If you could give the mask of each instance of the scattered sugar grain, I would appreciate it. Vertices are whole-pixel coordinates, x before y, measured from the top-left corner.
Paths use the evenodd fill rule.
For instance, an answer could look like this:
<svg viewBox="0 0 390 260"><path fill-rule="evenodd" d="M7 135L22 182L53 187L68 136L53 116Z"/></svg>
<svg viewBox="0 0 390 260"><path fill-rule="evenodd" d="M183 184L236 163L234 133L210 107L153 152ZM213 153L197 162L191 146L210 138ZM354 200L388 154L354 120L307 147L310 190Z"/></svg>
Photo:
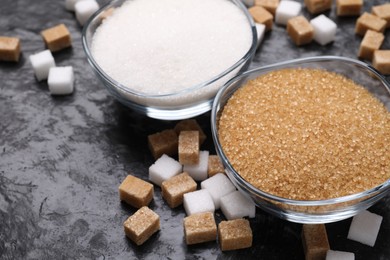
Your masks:
<svg viewBox="0 0 390 260"><path fill-rule="evenodd" d="M355 254L351 252L339 251L332 250L328 250L327 254L326 255L326 259L324 260L355 260Z"/></svg>
<svg viewBox="0 0 390 260"><path fill-rule="evenodd" d="M31 55L30 55L29 59L34 71L36 77L38 81L40 81L48 78L50 68L55 67L55 61L53 56L50 50L45 50L38 53Z"/></svg>
<svg viewBox="0 0 390 260"><path fill-rule="evenodd" d="M230 193L220 198L220 206L222 211L224 215L228 220L240 218L245 217L254 218L255 216L256 208L254 202L249 198L244 195L239 191L238 190Z"/></svg>
<svg viewBox="0 0 390 260"><path fill-rule="evenodd" d="M213 200L215 206L215 210L220 208L220 201L222 197L236 190L234 186L226 175L222 173L219 173L201 182L201 188L204 189L208 190Z"/></svg>
<svg viewBox="0 0 390 260"><path fill-rule="evenodd" d="M365 210L354 216L351 223L348 234L348 239L350 239L372 247L374 246L378 235L383 217L374 213Z"/></svg>
<svg viewBox="0 0 390 260"><path fill-rule="evenodd" d="M210 212L214 213L215 209L214 203L212 198L208 191L204 189L203 189L183 194L183 205L187 215L190 216L190 215L198 213Z"/></svg>
<svg viewBox="0 0 390 260"><path fill-rule="evenodd" d="M52 96L53 95L68 95L73 93L74 89L74 76L73 67L71 66L65 66L61 67L51 67L49 70L48 79L47 81L49 90Z"/></svg>
<svg viewBox="0 0 390 260"><path fill-rule="evenodd" d="M209 151L200 151L199 154L199 162L196 164L191 165L187 164L188 165L183 165L183 171L187 172L194 180L198 181L202 181L208 178L208 163Z"/></svg>
<svg viewBox="0 0 390 260"><path fill-rule="evenodd" d="M325 45L330 43L334 41L336 35L337 25L336 23L326 16L322 14L310 20L310 24L313 26L314 32L314 34L313 39L318 43L321 45Z"/></svg>
<svg viewBox="0 0 390 260"><path fill-rule="evenodd" d="M260 190L282 197L300 200L313 200L328 199L356 193L372 188L390 179L390 153L388 144L390 140L390 114L386 107L367 90L344 76L324 70L312 69L285 69L271 72L248 82L233 94L224 107L218 124L218 133L222 148L233 168L247 181Z"/></svg>
<svg viewBox="0 0 390 260"><path fill-rule="evenodd" d="M289 19L299 15L301 13L302 5L300 2L289 0L282 0L279 4L276 10L275 15L275 23L282 25L287 25L287 23Z"/></svg>
<svg viewBox="0 0 390 260"><path fill-rule="evenodd" d="M182 166L179 162L165 154L163 154L154 164L149 167L149 180L155 184L159 186L161 186L162 182L169 179L178 174L182 172Z"/></svg>
<svg viewBox="0 0 390 260"><path fill-rule="evenodd" d="M161 95L176 92L204 82L221 73L241 59L250 49L252 42L252 35L248 20L243 12L233 2L222 0L136 0L127 1L120 7L98 27L93 38L91 49L95 59L99 65L108 75L128 88L141 93ZM205 89L180 100L184 104L198 97L197 95L211 96L220 86L216 86L212 89Z"/></svg>

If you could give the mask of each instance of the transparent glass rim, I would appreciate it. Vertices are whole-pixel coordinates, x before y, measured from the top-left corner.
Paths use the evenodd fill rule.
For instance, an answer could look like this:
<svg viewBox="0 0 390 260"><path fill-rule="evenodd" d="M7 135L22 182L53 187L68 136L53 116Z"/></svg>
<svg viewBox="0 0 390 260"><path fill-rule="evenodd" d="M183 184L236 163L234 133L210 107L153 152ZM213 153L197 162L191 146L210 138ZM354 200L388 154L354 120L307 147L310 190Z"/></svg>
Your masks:
<svg viewBox="0 0 390 260"><path fill-rule="evenodd" d="M208 80L199 84L195 85L173 93L163 94L148 94L135 91L115 80L106 73L104 71L93 57L87 38L87 34L90 27L100 16L103 12L110 8L123 3L128 0L115 0L102 7L91 16L84 26L82 32L82 44L88 60L90 64L98 75L111 85L116 87L126 93L137 97L155 99L179 96L185 94L202 89L222 78L243 64L249 61L254 55L256 51L258 42L257 36L257 32L254 20L241 0L228 0L232 2L244 13L251 28L252 36L252 43L248 51L235 63L224 71L220 73Z"/></svg>
<svg viewBox="0 0 390 260"><path fill-rule="evenodd" d="M231 174L240 186L244 187L252 194L260 196L273 201L283 203L294 206L324 206L338 204L352 201L382 192L390 191L390 179L379 185L368 190L353 194L335 198L320 200L297 200L278 196L265 192L254 187L238 174L230 163L225 154L219 141L217 128L218 114L221 104L220 105L221 99L229 87L236 82L245 78L252 73L262 71L267 72L271 70L280 69L289 65L298 65L302 63L339 61L356 65L368 71L373 74L379 79L390 96L390 85L382 75L373 67L361 61L345 57L333 56L317 56L290 60L252 69L234 77L225 84L218 92L213 103L211 113L211 131L216 150L224 164L232 174ZM240 84L234 88L233 92L242 86Z"/></svg>

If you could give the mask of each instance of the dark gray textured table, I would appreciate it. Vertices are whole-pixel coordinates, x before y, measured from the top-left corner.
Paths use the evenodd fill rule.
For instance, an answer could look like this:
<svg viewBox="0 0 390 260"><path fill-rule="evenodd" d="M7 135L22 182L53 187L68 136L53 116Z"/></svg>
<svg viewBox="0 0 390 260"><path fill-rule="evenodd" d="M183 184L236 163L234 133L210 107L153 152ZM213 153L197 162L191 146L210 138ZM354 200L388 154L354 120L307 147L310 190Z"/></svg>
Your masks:
<svg viewBox="0 0 390 260"><path fill-rule="evenodd" d="M0 35L21 37L23 54L19 63L0 63L0 259L209 259L304 259L300 236L301 225L280 220L258 210L256 218L250 220L254 235L253 248L221 253L217 241L188 247L183 240L182 220L185 215L183 208L171 210L161 198L160 189L156 186L154 200L149 206L161 216L161 230L142 246L137 247L124 236L122 222L136 210L118 202L117 186L129 172L146 179L148 168L153 162L146 144L147 135L173 126L176 122L153 120L136 114L114 100L97 80L87 62L81 43L81 28L76 22L74 14L65 10L64 1L42 0L2 0L0 7ZM287 36L284 27L274 25L272 32L266 34L264 41L259 48L251 68L293 58L322 55L336 55L355 58L362 37L354 35L355 18L336 18L334 8L327 13L339 26L334 44L323 46L313 43L304 47L295 47ZM73 40L73 47L54 54L58 66L72 65L75 70L75 92L72 96L54 97L49 94L46 82L36 82L28 56L45 48L39 31L63 22L70 29ZM369 210L384 217L375 247L370 247L346 239L351 219L326 225L331 249L354 252L357 259L390 259L390 196L387 196ZM210 134L209 117L208 113L196 118L209 136L203 149L214 150ZM365 1L365 10L385 1ZM389 30L382 48L390 48ZM223 217L218 210L215 216L219 222ZM309 18L313 17L304 10L304 15Z"/></svg>

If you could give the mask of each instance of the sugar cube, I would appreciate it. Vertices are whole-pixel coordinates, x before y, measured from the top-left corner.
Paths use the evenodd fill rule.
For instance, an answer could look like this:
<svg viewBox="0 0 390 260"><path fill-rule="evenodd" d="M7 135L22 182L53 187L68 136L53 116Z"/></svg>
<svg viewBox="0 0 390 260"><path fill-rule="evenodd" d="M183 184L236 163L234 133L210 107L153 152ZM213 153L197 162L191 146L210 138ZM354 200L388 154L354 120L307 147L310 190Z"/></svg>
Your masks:
<svg viewBox="0 0 390 260"><path fill-rule="evenodd" d="M251 15L256 23L263 24L265 25L266 31L268 31L272 29L273 23L273 15L264 8L260 6L254 6L248 9L248 10Z"/></svg>
<svg viewBox="0 0 390 260"><path fill-rule="evenodd" d="M313 39L318 43L321 45L325 45L333 41L334 41L336 33L337 27L336 23L335 23L330 19L324 15L322 14L310 20L310 24L313 26L314 32L314 34Z"/></svg>
<svg viewBox="0 0 390 260"><path fill-rule="evenodd" d="M48 78L48 84L49 90L52 95L67 95L73 93L74 87L74 78L73 67L71 66L66 66L64 67L54 67L50 68Z"/></svg>
<svg viewBox="0 0 390 260"><path fill-rule="evenodd" d="M274 17L275 16L276 10L280 2L280 0L255 0L255 5L257 6L261 6L271 13Z"/></svg>
<svg viewBox="0 0 390 260"><path fill-rule="evenodd" d="M199 213L195 214L185 217L183 222L184 226L184 230L186 243L188 245L196 244L216 240L217 234L217 228L213 213L209 212Z"/></svg>
<svg viewBox="0 0 390 260"><path fill-rule="evenodd" d="M248 248L252 246L253 237L252 232L249 221L245 219L234 219L236 220L221 221L218 226L218 233L219 243L222 251L233 250L239 249Z"/></svg>
<svg viewBox="0 0 390 260"><path fill-rule="evenodd" d="M387 21L387 23L386 27L389 28L390 26L390 3L385 3L385 4L373 6L372 9L372 14L376 15L376 16L381 18Z"/></svg>
<svg viewBox="0 0 390 260"><path fill-rule="evenodd" d="M85 0L65 0L65 9L69 11L75 11L75 4L80 1L87 1Z"/></svg>
<svg viewBox="0 0 390 260"><path fill-rule="evenodd" d="M201 182L201 188L204 189L208 190L213 200L216 209L220 209L220 201L222 197L236 190L235 187L228 178L225 174L219 173Z"/></svg>
<svg viewBox="0 0 390 260"><path fill-rule="evenodd" d="M146 206L150 203L153 198L154 190L153 185L141 179L131 175L128 175L119 186L119 194L120 200L125 202L130 205L136 208L141 208L142 206Z"/></svg>
<svg viewBox="0 0 390 260"><path fill-rule="evenodd" d="M390 75L390 50L377 50L375 51L374 52L373 59L372 63L373 67L383 74L386 75Z"/></svg>
<svg viewBox="0 0 390 260"><path fill-rule="evenodd" d="M368 29L370 29L379 32L384 32L385 29L387 24L387 21L369 13L365 12L357 19L355 27L355 33L359 35L364 36L364 35Z"/></svg>
<svg viewBox="0 0 390 260"><path fill-rule="evenodd" d="M359 48L358 57L363 59L372 60L374 52L374 51L379 49L382 44L384 40L384 36L382 33L370 30L367 30L367 31L362 40Z"/></svg>
<svg viewBox="0 0 390 260"><path fill-rule="evenodd" d="M354 253L341 251L329 250L328 250L326 255L326 259L324 260L354 260L355 258L355 257Z"/></svg>
<svg viewBox="0 0 390 260"><path fill-rule="evenodd" d="M20 39L15 37L8 37L0 36L0 61L15 61L15 62L19 61L20 53Z"/></svg>
<svg viewBox="0 0 390 260"><path fill-rule="evenodd" d="M169 179L178 174L182 172L182 166L179 162L165 154L164 154L152 165L149 168L149 180L155 184L159 186L161 186L162 182Z"/></svg>
<svg viewBox="0 0 390 260"><path fill-rule="evenodd" d="M63 24L59 24L59 25L46 29L41 32L42 37L46 45L50 50L52 52L58 51L71 46L71 38L70 33L67 27Z"/></svg>
<svg viewBox="0 0 390 260"><path fill-rule="evenodd" d="M254 202L249 198L244 195L239 191L234 191L220 198L220 207L224 215L228 220L240 218L245 217L253 218L255 215L256 208Z"/></svg>
<svg viewBox="0 0 390 260"><path fill-rule="evenodd" d="M169 156L173 156L177 154L178 150L178 137L176 133L173 129L167 129L160 132L155 133L148 136L148 146L153 156L156 160L162 156L164 154L168 155Z"/></svg>
<svg viewBox="0 0 390 260"><path fill-rule="evenodd" d="M224 167L218 155L209 155L208 164L208 168L207 173L208 171L208 176L211 177L218 173L224 173L225 171Z"/></svg>
<svg viewBox="0 0 390 260"><path fill-rule="evenodd" d="M304 16L297 16L290 19L289 20L287 24L287 32L294 43L298 46L310 43L313 39L314 34L314 30L312 25L309 22Z"/></svg>
<svg viewBox="0 0 390 260"><path fill-rule="evenodd" d="M162 182L161 188L162 190L162 197L167 201L168 205L172 208L179 206L183 203L183 194L190 192L195 191L197 187L197 183L185 172L182 173Z"/></svg>
<svg viewBox="0 0 390 260"><path fill-rule="evenodd" d="M266 29L266 26L264 25L265 24L255 23L257 33L258 47L262 41L263 41Z"/></svg>
<svg viewBox="0 0 390 260"><path fill-rule="evenodd" d="M154 211L149 209L146 205L138 210L124 222L124 230L127 237L133 241L136 245L140 245L144 243L148 239L156 232L160 229L160 218Z"/></svg>
<svg viewBox="0 0 390 260"><path fill-rule="evenodd" d="M304 0L304 3L306 7L311 14L318 14L325 11L330 10L332 6L332 0Z"/></svg>
<svg viewBox="0 0 390 260"><path fill-rule="evenodd" d="M179 122L175 125L174 130L176 131L177 135L179 135L181 131L185 131L185 130L189 131L191 130L198 131L199 133L199 146L201 146L204 142L206 139L206 135L200 126L195 119L187 119Z"/></svg>
<svg viewBox="0 0 390 260"><path fill-rule="evenodd" d="M189 173L189 174L194 180L199 181L205 180L207 178L208 162L209 152L207 151L200 151L199 154L199 160L198 164L190 165L184 165L183 168L185 172Z"/></svg>
<svg viewBox="0 0 390 260"><path fill-rule="evenodd" d="M338 16L355 16L360 15L363 5L363 0L336 0L336 12Z"/></svg>
<svg viewBox="0 0 390 260"><path fill-rule="evenodd" d="M379 233L380 227L383 217L379 215L370 212L365 210L358 214L353 217L349 230L347 238L373 247L376 241L378 233Z"/></svg>
<svg viewBox="0 0 390 260"><path fill-rule="evenodd" d="M38 81L40 81L48 78L50 68L55 67L55 61L53 56L50 50L44 50L44 51L34 54L29 57L31 63L36 77Z"/></svg>
<svg viewBox="0 0 390 260"><path fill-rule="evenodd" d="M179 135L178 148L178 152L179 162L184 165L194 165L199 163L199 132L197 131L181 131Z"/></svg>
<svg viewBox="0 0 390 260"><path fill-rule="evenodd" d="M293 17L298 16L300 13L302 8L302 4L298 2L290 0L284 0L279 3L279 4L276 10L275 15L275 22L278 24L283 25L287 25L288 20Z"/></svg>
<svg viewBox="0 0 390 260"><path fill-rule="evenodd" d="M302 228L302 242L306 260L310 260L325 259L327 252L330 248L327 235L326 229L324 224L304 224Z"/></svg>
<svg viewBox="0 0 390 260"><path fill-rule="evenodd" d="M187 215L190 215L198 213L209 212L214 212L215 208L214 203L211 196L207 190L203 189L202 190L192 191L194 192L185 193L183 196L183 205L185 209Z"/></svg>
<svg viewBox="0 0 390 260"><path fill-rule="evenodd" d="M80 1L76 2L74 7L76 15L76 18L80 25L83 26L87 21L99 8L99 4L94 0L87 0L89 1L84 0L82 1Z"/></svg>

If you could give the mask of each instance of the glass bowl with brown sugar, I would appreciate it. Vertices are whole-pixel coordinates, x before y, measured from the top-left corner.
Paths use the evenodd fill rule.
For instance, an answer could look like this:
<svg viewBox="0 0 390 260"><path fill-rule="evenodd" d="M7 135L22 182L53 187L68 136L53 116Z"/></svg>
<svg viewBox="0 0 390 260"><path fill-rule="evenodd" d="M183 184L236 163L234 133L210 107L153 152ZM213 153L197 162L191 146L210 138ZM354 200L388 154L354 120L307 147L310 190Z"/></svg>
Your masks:
<svg viewBox="0 0 390 260"><path fill-rule="evenodd" d="M281 218L297 223L328 223L348 218L371 206L386 195L390 189L390 85L377 71L363 62L343 57L322 56L293 60L251 70L231 79L218 93L213 104L211 121L212 133L217 152L221 158L229 177L239 190L253 199L257 206L266 211Z"/></svg>

